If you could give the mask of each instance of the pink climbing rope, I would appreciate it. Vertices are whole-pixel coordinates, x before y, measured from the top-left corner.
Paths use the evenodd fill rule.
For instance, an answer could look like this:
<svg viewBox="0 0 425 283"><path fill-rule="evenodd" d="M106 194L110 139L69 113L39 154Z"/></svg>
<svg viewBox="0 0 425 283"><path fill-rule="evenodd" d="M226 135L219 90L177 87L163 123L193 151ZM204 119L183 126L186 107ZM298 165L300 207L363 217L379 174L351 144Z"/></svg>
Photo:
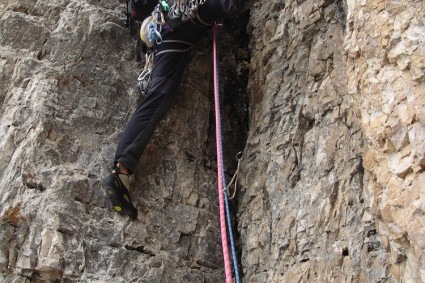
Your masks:
<svg viewBox="0 0 425 283"><path fill-rule="evenodd" d="M219 87L217 59L217 42L216 37L217 27L215 23L213 27L213 48L214 82L215 113L216 135L217 162L218 184L219 207L220 209L220 221L221 237L224 262L225 273L226 283L232 283L232 274L228 246L226 226L226 220L225 207L223 193L223 185L222 166L223 166L221 142L221 122L219 100Z"/></svg>

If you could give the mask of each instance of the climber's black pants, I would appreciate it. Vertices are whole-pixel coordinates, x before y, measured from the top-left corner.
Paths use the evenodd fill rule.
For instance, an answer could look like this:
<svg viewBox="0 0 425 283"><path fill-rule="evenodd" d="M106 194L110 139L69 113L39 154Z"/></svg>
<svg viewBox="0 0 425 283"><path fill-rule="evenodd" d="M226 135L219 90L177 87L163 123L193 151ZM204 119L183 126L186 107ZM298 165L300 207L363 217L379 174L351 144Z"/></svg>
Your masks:
<svg viewBox="0 0 425 283"><path fill-rule="evenodd" d="M190 47L198 41L203 36L207 33L211 23L217 19L236 14L240 7L239 0L207 0L207 2L199 8L199 18L182 23L172 31L163 35L163 44L157 45L151 84L145 99L139 106L131 117L120 138L115 157L115 161L124 165L130 172L134 171L139 160L158 123L170 109L174 101L186 66L189 60L190 54Z"/></svg>
<svg viewBox="0 0 425 283"><path fill-rule="evenodd" d="M124 164L126 168L133 172L149 140L153 134L157 124L169 110L175 101L176 93L182 78L183 72L189 58L189 52L179 54L171 53L166 53L156 56L153 71L151 86L144 101L139 106L131 117L120 139L117 149L115 160L120 163Z"/></svg>

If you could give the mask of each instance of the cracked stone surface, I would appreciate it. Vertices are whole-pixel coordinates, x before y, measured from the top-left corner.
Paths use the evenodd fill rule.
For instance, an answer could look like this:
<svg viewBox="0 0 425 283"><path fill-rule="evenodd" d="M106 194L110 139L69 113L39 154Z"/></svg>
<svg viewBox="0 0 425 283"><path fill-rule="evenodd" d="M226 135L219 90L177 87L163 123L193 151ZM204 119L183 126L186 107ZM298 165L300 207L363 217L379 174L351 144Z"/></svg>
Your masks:
<svg viewBox="0 0 425 283"><path fill-rule="evenodd" d="M222 94L224 147L227 176L230 180L237 167L236 154L243 151L237 183L236 199L231 202L243 282L424 282L425 191L425 6L422 0L393 1L313 0L259 0L247 16L225 21L220 31L220 77ZM192 62L186 71L176 104L154 134L130 182L133 199L140 217L132 222L114 213L101 188L102 182L109 172L119 136L129 116L141 100L134 84L144 62L137 61L135 41L124 26L123 4L118 1L69 0L49 1L9 0L0 3L0 282L219 282L224 280L218 218L211 69L211 36L202 40L192 53Z"/></svg>
<svg viewBox="0 0 425 283"><path fill-rule="evenodd" d="M0 5L0 64L1 68L0 89L1 122L0 133L3 138L0 142L0 281L22 282L28 279L35 281L159 282L215 282L223 278L222 260L216 200L216 177L210 116L211 107L210 60L210 41L206 37L192 53L193 62L188 69L176 104L166 120L161 123L140 163L140 167L131 179L133 199L139 211L140 218L133 223L113 212L101 188L103 180L111 170L114 152L123 126L140 99L136 86L136 80L144 62L136 62L135 41L123 25L122 5L116 1L41 1L2 1ZM239 45L229 47L233 40L238 41L240 37L232 38L223 28L223 44L222 60L235 61L235 52ZM247 58L222 68L227 78L236 79L240 76L232 68L241 63L240 70L247 69ZM237 144L229 141L225 147L233 151ZM224 128L234 132L235 126L228 122ZM246 93L246 81L245 90L234 93L235 98ZM237 105L224 112L224 117L233 110ZM223 87L229 87L223 76Z"/></svg>
<svg viewBox="0 0 425 283"><path fill-rule="evenodd" d="M424 72L425 28L423 22L425 10L423 1L270 1L259 2L251 14L250 26L252 57L250 65L249 93L250 97L250 129L240 176L241 194L239 198L238 222L242 248L242 264L246 282L424 282L424 188Z"/></svg>

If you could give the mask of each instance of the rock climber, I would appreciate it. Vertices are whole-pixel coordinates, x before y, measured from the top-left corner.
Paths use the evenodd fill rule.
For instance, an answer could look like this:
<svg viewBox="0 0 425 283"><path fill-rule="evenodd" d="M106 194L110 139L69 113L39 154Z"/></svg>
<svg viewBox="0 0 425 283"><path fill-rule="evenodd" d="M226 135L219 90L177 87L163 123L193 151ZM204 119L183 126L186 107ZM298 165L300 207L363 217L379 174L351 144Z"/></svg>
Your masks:
<svg viewBox="0 0 425 283"><path fill-rule="evenodd" d="M150 84L144 100L135 111L129 120L119 140L115 156L113 171L106 179L104 183L104 189L112 204L115 211L124 216L128 216L134 221L137 217L137 210L132 203L129 190L129 177L133 173L142 154L158 123L170 109L176 97L176 91L180 85L185 67L189 61L190 51L193 45L206 35L216 20L236 15L247 9L245 0L170 0L166 1L150 0L133 1L133 4L137 5L137 9L133 8L132 15L143 22L141 26L141 37L145 40L145 44L154 49L154 60ZM160 34L161 41L148 39L153 29L155 34L155 23L152 24L152 13L154 9L163 14L165 21L172 21L172 28Z"/></svg>

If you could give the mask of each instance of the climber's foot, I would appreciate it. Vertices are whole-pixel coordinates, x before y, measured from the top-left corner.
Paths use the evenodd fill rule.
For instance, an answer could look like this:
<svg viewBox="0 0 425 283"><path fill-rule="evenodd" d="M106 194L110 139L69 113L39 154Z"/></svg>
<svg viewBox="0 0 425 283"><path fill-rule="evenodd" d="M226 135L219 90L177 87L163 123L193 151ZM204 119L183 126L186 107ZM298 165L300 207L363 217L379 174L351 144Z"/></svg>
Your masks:
<svg viewBox="0 0 425 283"><path fill-rule="evenodd" d="M123 174L116 172L112 172L106 179L104 185L104 189L111 202L113 207L116 212L123 216L128 215L132 220L136 220L138 214L137 210L133 205L130 196L128 188L128 181L129 175Z"/></svg>

